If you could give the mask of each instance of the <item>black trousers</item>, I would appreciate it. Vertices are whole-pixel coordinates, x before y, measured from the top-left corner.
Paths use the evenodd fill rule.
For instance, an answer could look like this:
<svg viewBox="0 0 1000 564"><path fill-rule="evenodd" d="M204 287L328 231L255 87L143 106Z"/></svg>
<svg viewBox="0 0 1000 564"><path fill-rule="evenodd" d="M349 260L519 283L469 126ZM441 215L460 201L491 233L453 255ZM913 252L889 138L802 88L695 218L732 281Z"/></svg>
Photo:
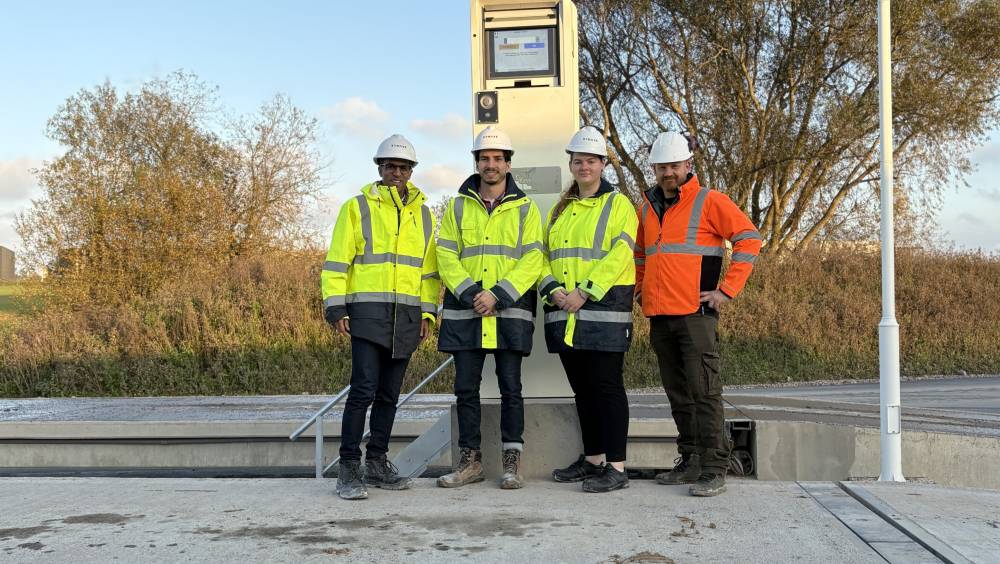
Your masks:
<svg viewBox="0 0 1000 564"><path fill-rule="evenodd" d="M405 372L410 358L394 359L390 349L361 338L351 337L352 357L351 387L345 405L342 423L340 456L343 461L361 461L361 447L366 411L371 405L370 427L370 436L367 447L368 457L385 455L388 450L388 444L396 412L396 406Z"/></svg>
<svg viewBox="0 0 1000 564"><path fill-rule="evenodd" d="M588 456L605 454L607 462L624 462L626 458L626 448L629 420L628 401L623 380L624 352L571 350L558 353L574 393L584 444L584 454Z"/></svg>
<svg viewBox="0 0 1000 564"><path fill-rule="evenodd" d="M720 473L728 467L730 444L725 432L725 417L722 402L722 384L717 332L718 317L712 314L696 313L688 316L657 316L650 318L650 342L657 356L662 381L678 431L677 447L681 455L700 454L702 468Z"/></svg>
<svg viewBox="0 0 1000 564"><path fill-rule="evenodd" d="M521 353L516 351L479 349L453 352L456 374L454 390L457 398L456 405L459 428L459 448L481 449L481 416L480 387L486 354L494 354L498 384L501 395L501 438L504 448L519 448L523 445L524 413L521 380L521 364L523 357Z"/></svg>

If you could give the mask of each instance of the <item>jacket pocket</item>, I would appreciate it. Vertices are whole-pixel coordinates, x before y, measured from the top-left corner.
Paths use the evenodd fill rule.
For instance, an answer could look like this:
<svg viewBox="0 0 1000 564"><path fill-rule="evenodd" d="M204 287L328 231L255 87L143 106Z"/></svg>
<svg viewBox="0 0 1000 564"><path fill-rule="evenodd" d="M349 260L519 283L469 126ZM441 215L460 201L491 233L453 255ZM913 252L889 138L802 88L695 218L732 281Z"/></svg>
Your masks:
<svg viewBox="0 0 1000 564"><path fill-rule="evenodd" d="M721 360L718 352L707 352L702 354L702 361L703 375L706 395L721 395L722 391L721 368Z"/></svg>

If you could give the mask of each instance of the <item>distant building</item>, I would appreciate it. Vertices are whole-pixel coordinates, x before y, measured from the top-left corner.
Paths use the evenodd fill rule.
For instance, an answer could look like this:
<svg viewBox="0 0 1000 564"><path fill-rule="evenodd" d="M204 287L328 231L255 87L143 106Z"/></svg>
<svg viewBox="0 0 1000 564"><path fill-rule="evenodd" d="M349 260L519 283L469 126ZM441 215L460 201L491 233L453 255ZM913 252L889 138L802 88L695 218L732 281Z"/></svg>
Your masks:
<svg viewBox="0 0 1000 564"><path fill-rule="evenodd" d="M5 247L0 246L0 280L13 280L15 277L15 253L11 250Z"/></svg>

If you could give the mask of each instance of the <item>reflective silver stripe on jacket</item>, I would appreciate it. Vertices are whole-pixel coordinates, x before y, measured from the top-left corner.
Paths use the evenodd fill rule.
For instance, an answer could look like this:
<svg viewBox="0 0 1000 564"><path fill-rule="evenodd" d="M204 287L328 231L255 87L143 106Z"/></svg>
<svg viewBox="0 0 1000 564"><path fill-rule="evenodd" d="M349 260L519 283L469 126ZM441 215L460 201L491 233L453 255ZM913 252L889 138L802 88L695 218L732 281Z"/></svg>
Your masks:
<svg viewBox="0 0 1000 564"><path fill-rule="evenodd" d="M731 240L732 244L747 239L753 239L762 240L762 236L758 231L754 230L748 230L739 233L734 236Z"/></svg>
<svg viewBox="0 0 1000 564"><path fill-rule="evenodd" d="M603 248L603 242L605 237L614 199L617 195L613 193L607 198L595 229L595 233L593 243L591 247L570 247L558 249L548 249L546 253L550 261L568 258L578 258L586 261L602 259L607 253ZM632 241L628 235L623 233L628 239L626 240ZM615 241L611 241L613 246Z"/></svg>
<svg viewBox="0 0 1000 564"><path fill-rule="evenodd" d="M442 320L470 320L484 317L473 310L467 309L458 310L450 309L444 309L441 316ZM534 316L532 312L518 308L507 308L497 312L495 317L507 319L518 319L530 322L534 320Z"/></svg>
<svg viewBox="0 0 1000 564"><path fill-rule="evenodd" d="M429 302L421 302L421 309L422 313L436 314L437 310L436 304Z"/></svg>
<svg viewBox="0 0 1000 564"><path fill-rule="evenodd" d="M745 263L754 264L757 256L750 253L737 252L732 254L732 262L737 263Z"/></svg>
<svg viewBox="0 0 1000 564"><path fill-rule="evenodd" d="M463 248L460 253L460 258L464 259L470 257L483 255L504 256L516 259L520 259L520 249L503 245L477 245Z"/></svg>
<svg viewBox="0 0 1000 564"><path fill-rule="evenodd" d="M406 305L417 306L421 305L420 297L391 292L354 292L346 295L346 303L363 303L367 302L382 303L394 303Z"/></svg>
<svg viewBox="0 0 1000 564"><path fill-rule="evenodd" d="M422 280L433 279L439 279L440 277L438 272L432 272L424 274L423 274L421 278Z"/></svg>
<svg viewBox="0 0 1000 564"><path fill-rule="evenodd" d="M423 267L424 256L416 257L404 255L399 255L389 252L376 254L373 250L373 230L370 207L366 196L362 194L354 198L358 201L362 235L365 242L364 254L355 257L353 263L366 265L390 263L394 262L399 264L416 267ZM425 205L421 205L422 211L424 238L424 253L425 255L432 235L431 216L430 209Z"/></svg>
<svg viewBox="0 0 1000 564"><path fill-rule="evenodd" d="M330 296L324 300L324 307L338 306L342 306L346 304L345 296Z"/></svg>
<svg viewBox="0 0 1000 564"><path fill-rule="evenodd" d="M323 271L327 271L341 273L346 273L350 265L347 263L332 261L324 261Z"/></svg>
<svg viewBox="0 0 1000 564"><path fill-rule="evenodd" d="M475 282L471 278L467 278L455 288L455 297L461 297L462 294L470 288L475 287Z"/></svg>
<svg viewBox="0 0 1000 564"><path fill-rule="evenodd" d="M688 224L685 243L666 243L645 247L644 251L647 256L659 253L700 255L705 256L717 256L721 257L725 255L725 246L700 245L696 243L698 230L700 226L703 208L710 191L708 188L701 188L695 198ZM648 209L648 203L644 203L644 209Z"/></svg>
<svg viewBox="0 0 1000 564"><path fill-rule="evenodd" d="M454 251L458 253L458 243L449 239L439 237L437 244L440 247Z"/></svg>
<svg viewBox="0 0 1000 564"><path fill-rule="evenodd" d="M581 309L574 314L578 321L605 322L612 323L630 323L634 320L631 312L600 311ZM565 321L568 319L568 313L563 310L545 313L544 323L551 323Z"/></svg>
<svg viewBox="0 0 1000 564"><path fill-rule="evenodd" d="M517 291L517 290L511 282L506 279L503 279L496 284L502 289L511 297L513 301L517 301L521 297L521 293Z"/></svg>

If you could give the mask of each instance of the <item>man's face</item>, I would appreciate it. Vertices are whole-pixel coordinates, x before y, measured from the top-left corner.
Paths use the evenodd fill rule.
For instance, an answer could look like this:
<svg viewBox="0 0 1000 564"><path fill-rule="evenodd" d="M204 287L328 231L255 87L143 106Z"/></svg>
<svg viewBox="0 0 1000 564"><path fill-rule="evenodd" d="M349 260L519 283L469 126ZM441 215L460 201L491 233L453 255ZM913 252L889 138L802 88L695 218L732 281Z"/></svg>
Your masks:
<svg viewBox="0 0 1000 564"><path fill-rule="evenodd" d="M585 153L572 153L570 161L570 166L571 174L578 183L589 185L600 180L605 164L599 156Z"/></svg>
<svg viewBox="0 0 1000 564"><path fill-rule="evenodd" d="M503 151L489 149L480 151L479 150L476 162L476 167L477 171L485 182L489 184L496 184L502 181L506 176L510 169L510 163L506 161Z"/></svg>
<svg viewBox="0 0 1000 564"><path fill-rule="evenodd" d="M400 159L384 159L378 168L383 184L387 186L395 186L399 190L404 189L412 173L413 168L412 164L408 161Z"/></svg>
<svg viewBox="0 0 1000 564"><path fill-rule="evenodd" d="M657 184L666 192L675 192L686 179L691 170L691 160L669 163L658 163L653 165L654 172Z"/></svg>

